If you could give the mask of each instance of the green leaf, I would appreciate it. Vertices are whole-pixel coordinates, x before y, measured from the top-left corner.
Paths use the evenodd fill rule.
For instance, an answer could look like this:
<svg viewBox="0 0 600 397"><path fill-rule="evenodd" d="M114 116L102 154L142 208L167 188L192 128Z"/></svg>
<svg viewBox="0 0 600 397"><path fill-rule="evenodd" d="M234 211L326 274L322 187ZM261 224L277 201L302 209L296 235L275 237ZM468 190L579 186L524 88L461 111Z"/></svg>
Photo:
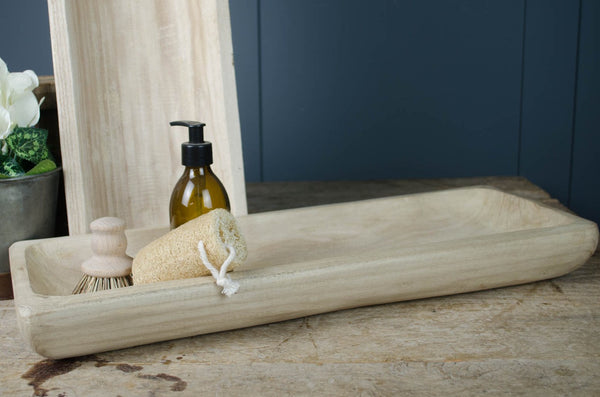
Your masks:
<svg viewBox="0 0 600 397"><path fill-rule="evenodd" d="M25 174L28 175L35 175L47 172L53 170L57 167L54 161L48 159L44 159L34 167Z"/></svg>
<svg viewBox="0 0 600 397"><path fill-rule="evenodd" d="M6 138L6 142L11 152L15 154L18 158L29 161L36 164L42 160L49 157L49 152L46 143L48 132L44 129L16 127L12 133Z"/></svg>
<svg viewBox="0 0 600 397"><path fill-rule="evenodd" d="M45 144L44 146L39 155L40 155L40 160L38 161L47 160L45 159L53 160L53 158L47 146Z"/></svg>
<svg viewBox="0 0 600 397"><path fill-rule="evenodd" d="M23 169L15 159L9 156L3 156L0 160L0 173L8 177L14 177L24 175L25 171Z"/></svg>

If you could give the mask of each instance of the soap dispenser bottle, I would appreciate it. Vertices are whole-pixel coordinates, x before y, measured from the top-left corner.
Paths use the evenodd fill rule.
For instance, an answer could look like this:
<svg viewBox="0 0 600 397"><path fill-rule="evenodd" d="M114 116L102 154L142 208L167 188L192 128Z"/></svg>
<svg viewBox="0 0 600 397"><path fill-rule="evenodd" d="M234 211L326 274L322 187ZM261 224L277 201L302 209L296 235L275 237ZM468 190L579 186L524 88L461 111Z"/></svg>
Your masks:
<svg viewBox="0 0 600 397"><path fill-rule="evenodd" d="M184 126L189 128L189 142L183 143L181 147L182 155L182 163L185 167L183 174L176 184L172 193L170 203L170 224L172 230L186 222L219 207L230 210L230 202L224 186L209 166L213 163L212 152L212 146L210 142L204 140L203 133L204 123L193 121L172 121L170 126Z"/></svg>

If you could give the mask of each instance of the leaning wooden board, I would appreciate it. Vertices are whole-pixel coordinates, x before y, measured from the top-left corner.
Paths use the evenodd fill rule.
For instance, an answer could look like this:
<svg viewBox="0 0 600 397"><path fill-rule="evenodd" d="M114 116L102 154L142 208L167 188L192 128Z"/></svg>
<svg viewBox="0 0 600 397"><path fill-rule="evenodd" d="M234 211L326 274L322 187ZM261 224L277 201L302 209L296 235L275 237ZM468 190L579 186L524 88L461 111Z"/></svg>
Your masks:
<svg viewBox="0 0 600 397"><path fill-rule="evenodd" d="M247 240L249 256L246 265L231 276L241 283L240 292L229 298L222 296L211 278L180 280L74 296L68 294L80 277L79 264L90 255L90 237L86 235L17 243L10 251L17 315L22 335L39 354L54 358L74 356L200 334L261 324L346 308L487 289L557 277L579 267L594 252L598 241L598 227L593 223L565 212L489 188L466 188L250 215L238 218ZM144 229L129 231L129 251L133 255L143 246L164 233L167 229Z"/></svg>
<svg viewBox="0 0 600 397"><path fill-rule="evenodd" d="M48 0L68 217L70 234L85 233L92 219L108 215L121 217L132 227L167 226L170 193L181 172L180 144L188 139L186 129L169 127L169 120L198 119L207 123L206 139L213 142L215 163L214 168L228 190L234 215L247 213L228 2L217 0L146 1L114 0L92 1Z"/></svg>

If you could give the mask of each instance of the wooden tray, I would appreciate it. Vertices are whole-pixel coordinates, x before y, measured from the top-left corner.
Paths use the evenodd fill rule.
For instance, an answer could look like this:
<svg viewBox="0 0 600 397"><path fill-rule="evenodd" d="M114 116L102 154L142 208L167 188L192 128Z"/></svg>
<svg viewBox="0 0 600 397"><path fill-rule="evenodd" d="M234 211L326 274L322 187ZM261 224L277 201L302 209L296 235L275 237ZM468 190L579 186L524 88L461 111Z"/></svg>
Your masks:
<svg viewBox="0 0 600 397"><path fill-rule="evenodd" d="M75 356L166 340L284 320L318 313L396 301L445 295L512 285L560 276L582 265L595 250L598 240L598 228L594 223L564 212L490 188L476 187L257 214L239 217L240 225L248 243L249 258L245 266L230 275L241 284L239 292L230 298L221 295L212 278L186 279L73 296L69 293L80 277L79 264L91 255L89 235L21 242L11 246L10 255L18 323L23 336L39 354L53 358ZM164 229L128 230L129 252L132 256L143 246L168 231Z"/></svg>

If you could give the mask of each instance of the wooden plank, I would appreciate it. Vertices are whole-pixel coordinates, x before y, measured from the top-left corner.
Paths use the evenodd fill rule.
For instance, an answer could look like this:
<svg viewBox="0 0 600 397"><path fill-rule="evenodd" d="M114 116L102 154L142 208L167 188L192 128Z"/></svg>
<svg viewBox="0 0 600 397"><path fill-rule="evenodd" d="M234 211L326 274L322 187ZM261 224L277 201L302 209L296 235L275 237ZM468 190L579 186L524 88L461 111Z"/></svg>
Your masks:
<svg viewBox="0 0 600 397"><path fill-rule="evenodd" d="M599 182L600 174L600 58L600 2L592 0L582 0L581 23L575 120L574 125L574 133L571 195L569 205L572 209L600 223L600 186Z"/></svg>
<svg viewBox="0 0 600 397"><path fill-rule="evenodd" d="M230 275L241 285L237 295L223 297L211 276L167 281L81 295L69 295L81 276L79 269L82 260L90 255L90 235L17 243L10 251L18 320L24 336L38 353L53 358L70 357L184 337L286 320L303 316L363 306L495 288L561 276L579 267L592 255L598 242L598 230L594 223L491 188L467 188L249 215L238 219L248 247L248 261ZM129 253L133 256L144 246L164 233L165 229L140 229L129 232ZM179 266L170 256L155 259L168 266Z"/></svg>
<svg viewBox="0 0 600 397"><path fill-rule="evenodd" d="M570 177L572 129L573 125L579 14L579 2L567 0L531 0L526 2L523 72L520 166L519 173L541 186L564 203L568 203Z"/></svg>
<svg viewBox="0 0 600 397"><path fill-rule="evenodd" d="M70 234L84 233L92 219L110 215L123 218L129 227L168 225L168 205L171 191L182 170L180 163L180 144L187 140L186 130L169 128L169 121L180 119L199 119L207 123L206 138L213 142L215 162L214 167L229 193L233 214L246 214L243 166L228 5L227 1L214 0L169 2L113 0L98 2L84 2L69 0L50 0L49 7L51 32Z"/></svg>

